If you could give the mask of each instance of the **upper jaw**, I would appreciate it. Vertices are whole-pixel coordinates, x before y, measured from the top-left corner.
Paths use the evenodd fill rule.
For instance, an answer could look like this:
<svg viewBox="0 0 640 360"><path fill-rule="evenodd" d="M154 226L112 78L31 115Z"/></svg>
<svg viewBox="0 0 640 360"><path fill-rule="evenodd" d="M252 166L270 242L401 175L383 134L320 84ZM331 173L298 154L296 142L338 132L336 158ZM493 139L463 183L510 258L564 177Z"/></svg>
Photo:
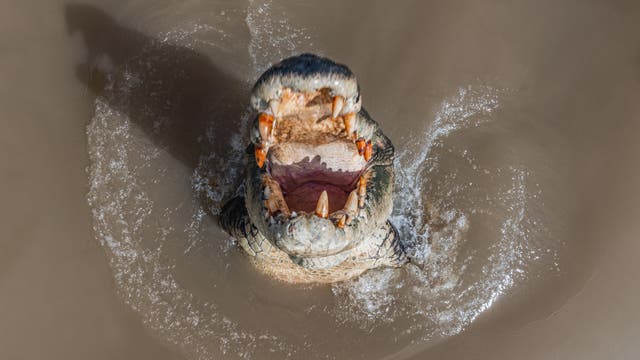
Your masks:
<svg viewBox="0 0 640 360"><path fill-rule="evenodd" d="M251 103L252 107L255 111L277 116L274 105L281 99L286 90L289 89L299 92L305 92L310 93L319 89L325 88L330 89L330 97L340 97L343 101L343 105L340 112L335 115L344 115L350 113L357 113L361 108L361 98L359 92L358 85L354 80L345 78L340 75L329 74L331 75L320 77L316 76L309 78L304 78L294 75L281 78L274 78L267 80L259 87L254 89L251 98Z"/></svg>
<svg viewBox="0 0 640 360"><path fill-rule="evenodd" d="M357 113L361 107L361 99L358 84L354 74L346 66L336 63L329 59L310 54L304 54L285 59L268 70L258 79L252 91L251 104L255 111L269 114L275 116L273 104L281 99L284 91L288 89L305 93L310 93L323 88L331 90L330 97L340 97L343 101L343 105L339 114Z"/></svg>

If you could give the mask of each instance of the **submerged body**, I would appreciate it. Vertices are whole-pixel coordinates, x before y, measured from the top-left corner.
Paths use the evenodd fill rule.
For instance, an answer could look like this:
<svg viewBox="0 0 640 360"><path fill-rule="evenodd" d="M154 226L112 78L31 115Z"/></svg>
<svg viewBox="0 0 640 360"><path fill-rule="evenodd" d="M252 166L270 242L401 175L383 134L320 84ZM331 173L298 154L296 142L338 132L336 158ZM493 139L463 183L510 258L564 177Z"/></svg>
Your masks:
<svg viewBox="0 0 640 360"><path fill-rule="evenodd" d="M311 54L305 54L284 60L266 71L256 83L252 91L251 104L257 115L251 130L251 144L248 149L247 175L243 194L229 201L222 210L221 223L224 229L237 239L259 270L281 280L296 283L327 283L350 279L370 269L382 266L400 266L408 261L398 239L397 231L388 220L392 209L394 152L392 144L361 106L359 87L354 75L347 67Z"/></svg>

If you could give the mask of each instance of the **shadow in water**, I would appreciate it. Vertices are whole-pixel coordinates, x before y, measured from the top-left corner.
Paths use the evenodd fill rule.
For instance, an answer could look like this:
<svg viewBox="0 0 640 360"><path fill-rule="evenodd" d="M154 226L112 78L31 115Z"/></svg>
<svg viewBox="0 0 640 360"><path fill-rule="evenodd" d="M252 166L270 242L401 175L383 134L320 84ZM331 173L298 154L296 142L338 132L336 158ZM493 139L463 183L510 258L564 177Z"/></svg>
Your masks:
<svg viewBox="0 0 640 360"><path fill-rule="evenodd" d="M86 62L78 65L76 69L77 76L96 96L100 96L114 109L127 115L131 121L141 128L157 146L167 150L192 170L197 166L201 154L215 154L224 159L229 153L228 142L220 141L214 144L206 140L205 131L214 121L217 139L228 139L237 129L248 95L248 90L242 82L223 72L206 56L186 47L171 45L122 26L102 10L87 5L71 4L66 6L65 13L66 24L70 34L81 33L88 49Z"/></svg>

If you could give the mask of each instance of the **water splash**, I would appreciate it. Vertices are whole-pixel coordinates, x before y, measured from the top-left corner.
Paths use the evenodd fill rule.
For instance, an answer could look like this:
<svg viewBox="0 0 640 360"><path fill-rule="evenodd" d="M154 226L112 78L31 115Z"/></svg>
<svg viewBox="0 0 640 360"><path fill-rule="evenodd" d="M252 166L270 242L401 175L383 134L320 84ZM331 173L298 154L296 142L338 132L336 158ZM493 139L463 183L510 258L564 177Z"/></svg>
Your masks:
<svg viewBox="0 0 640 360"><path fill-rule="evenodd" d="M212 152L202 155L193 175L193 186L195 191L211 203L207 210L214 215L218 215L224 202L239 189L245 162L244 157L248 127L251 119L251 109L247 108L237 123L237 131L232 134L230 139L221 139L219 130L214 122L210 124L201 140L211 145L223 142L228 144L228 151L223 154ZM301 48L303 43L310 45L311 38L303 28L296 28L290 25L283 10L277 11L272 1L260 1L250 0L246 12L245 21L250 33L250 40L247 48L252 64L253 74L245 74L244 81L250 85L266 68L285 57L292 55ZM175 38L175 34L179 35L179 39L188 34L183 31L174 31L166 35L167 39Z"/></svg>
<svg viewBox="0 0 640 360"><path fill-rule="evenodd" d="M164 53L156 51L165 43L191 48L203 45L197 39L214 29L208 26L196 26L183 29L175 29L159 35L160 40L151 42L126 64L107 73L104 93L95 99L95 114L87 127L88 147L90 162L88 172L90 187L88 198L93 220L93 231L105 250L119 295L161 339L175 345L189 358L210 359L222 356L250 359L265 351L286 357L296 353L295 348L269 331L247 331L226 317L217 304L198 297L176 277L176 260L172 247L182 248L181 254L192 254L211 246L215 262L224 268L231 243L212 244L206 240L215 224L200 200L203 193L212 200L214 212L225 195L233 191L242 171L242 135L248 119L244 116L237 131L230 139L220 139L215 122L209 124L205 134L198 140L204 149L227 141L230 157L203 153L193 174L170 154L163 144L151 141L150 134L161 139L171 131L174 119L155 108L136 109L138 117L154 119L149 133L132 121L122 105L128 103L145 89L147 76L158 70L151 66ZM219 184L210 184L212 178L221 179ZM161 108L171 108L172 104L166 103ZM177 71L175 77L185 76Z"/></svg>
<svg viewBox="0 0 640 360"><path fill-rule="evenodd" d="M156 187L164 188L174 179L168 179L163 164L167 164L167 154L158 150L151 142L144 142L145 136L131 124L127 116L110 107L103 99L97 98L96 103L96 113L87 129L91 165L89 169L90 187L88 199L92 212L94 233L109 255L109 261L118 291L125 302L140 314L144 323L168 341L178 345L194 358L208 359L219 353L224 354L236 348L244 348L248 359L261 342L284 351L288 349L268 332L257 334L244 332L235 324L225 319L214 304L200 300L192 293L183 288L173 275L174 265L172 260L165 255L164 247L181 240L183 234L201 230L202 224L187 223L186 229L176 228L176 210L191 211L197 218L200 210L194 198L189 207L172 206L167 208L159 205L152 194ZM152 187L151 182L158 184Z"/></svg>
<svg viewBox="0 0 640 360"><path fill-rule="evenodd" d="M546 235L546 229L538 214L533 211L539 189L528 189L529 172L525 167L506 164L496 168L480 167L467 149L458 149L446 145L447 141L491 122L493 114L500 106L509 92L485 86L466 86L444 101L421 137L415 137L403 142L413 144L411 148L398 148L396 167L396 192L392 222L398 226L402 239L413 262L403 270L403 276L391 276L390 270L371 270L359 278L333 287L339 309L334 316L348 318L350 322L361 324L366 331L402 319L413 324L402 331L404 335L418 334L424 341L459 333L518 281L523 280L534 262L547 255L547 249L539 248L533 239ZM474 225L483 228L491 239L486 260L466 249L473 240L468 233ZM440 169L440 163L448 157L457 157L456 168ZM469 272L469 268L480 269L479 273ZM460 170L460 164L466 164L469 168ZM479 183L504 185L486 186Z"/></svg>
<svg viewBox="0 0 640 360"><path fill-rule="evenodd" d="M219 151L213 151L201 155L192 176L192 185L195 192L208 201L208 211L214 215L219 215L225 200L235 193L241 184L241 178L245 165L245 147L244 138L249 123L250 111L246 110L236 125L238 130L232 134L230 139L223 139L218 135L216 124L212 122L208 126L204 137L199 140L206 143L208 149L219 143L225 143L228 150L222 155Z"/></svg>
<svg viewBox="0 0 640 360"><path fill-rule="evenodd" d="M254 0L249 0L249 4L245 20L250 32L249 54L253 64L254 72L254 80L271 65L287 57L297 54L307 47L313 49L312 37L308 34L306 29L292 26L287 19L287 16L283 9L278 9L271 0L264 1Z"/></svg>
<svg viewBox="0 0 640 360"><path fill-rule="evenodd" d="M336 306L319 307L309 313L328 311L337 323L347 327L357 327L367 333L402 320L410 325L397 330L396 338L411 336L413 342L459 333L506 291L526 275L531 261L545 256L541 249L533 245L531 239L539 237L545 226L530 205L539 189L529 183L529 172L523 165L505 164L493 168L477 166L470 151L445 145L454 137L489 123L504 99L504 91L485 86L464 86L444 102L422 135L404 142L416 144L410 149L399 149L397 156L397 191L392 221L397 225L416 264L402 269L382 269L369 272L355 280L332 286ZM146 135L102 96L95 102L95 115L87 129L91 165L89 169L90 189L88 197L92 212L94 232L107 253L118 290L125 302L138 312L146 325L162 338L178 346L189 358L209 359L222 357L259 358L266 352L280 358L300 357L302 353L322 356L315 344L293 344L287 339L274 335L279 332L266 324L260 331L249 331L225 316L218 304L201 299L185 286L176 275L176 253L188 256L200 253L212 246L213 265L226 269L232 242L211 245L206 239L214 225L209 213L217 214L224 200L236 191L243 169L245 137L249 120L248 110L239 120L237 130L228 138L223 138L213 121L199 140L207 148L222 144L229 150L225 153L206 152L201 155L194 171L184 169L160 146L149 141ZM248 50L255 73L244 78L248 83L273 62L299 51L309 38L303 29L295 29L286 22L272 2L259 3L251 0L245 18L251 37ZM487 250L488 256L484 260L464 249L472 240L469 230L485 223L480 215L488 217L495 226L495 239ZM488 188L464 181L461 170L452 170L448 176L439 176L445 156L455 156L469 164L470 173L477 179L485 178L509 185ZM162 41L193 47L208 46L200 31L213 31L208 27L191 27L186 30L175 29L161 35ZM122 68L122 80L108 88L123 101L142 83L140 78ZM153 131L160 133L170 129L169 119L159 117ZM181 243L179 252L167 251ZM207 208L202 205L201 198L209 199ZM231 41L224 37L216 43Z"/></svg>
<svg viewBox="0 0 640 360"><path fill-rule="evenodd" d="M122 67L111 66L106 70L105 93L95 99L95 113L87 128L88 150L91 163L88 172L90 187L88 201L92 211L94 233L106 252L119 295L160 338L176 346L189 358L206 359L229 357L252 359L267 353L276 358L290 358L302 350L268 330L247 330L226 316L216 303L201 298L183 284L176 275L178 259L174 255L195 256L204 253L212 257L212 264L226 271L229 267L229 251L235 248L233 241L214 244L210 242L211 229L217 229L211 214L218 214L224 201L237 190L244 167L245 140L250 113L246 108L229 137L223 137L217 123L212 120L197 141L202 149L226 148L225 152L211 150L202 152L192 173L173 158L162 144L151 142L148 134L138 127L120 107L144 91L146 78L159 71L153 67L155 56L163 56L161 45L173 45L201 52L213 51L223 54L233 52L237 41L227 35L233 32L214 26L193 22L161 33ZM259 5L251 0L246 19L252 36L248 49L257 73L284 54L308 39L301 30L292 29L285 21L268 16L273 10L270 2ZM174 119L155 108L137 109L143 117L154 119L150 132L159 138L171 131ZM250 83L255 76L244 73L244 81ZM172 103L154 104L163 109L172 107ZM215 24L234 23L222 19ZM173 77L186 76L177 71ZM220 12L223 19L230 13ZM161 89L163 84L153 84ZM156 94L144 94L153 98Z"/></svg>
<svg viewBox="0 0 640 360"><path fill-rule="evenodd" d="M424 196L427 176L423 176L425 172L433 171L438 164L437 159L433 151L434 146L440 146L444 138L457 131L477 127L490 120L491 113L498 107L501 91L485 86L468 86L459 89L456 95L443 102L434 119L423 136L409 139L403 143L416 144L410 148L401 149L397 156L395 165L396 173L396 195L394 199L394 212L391 218L396 225L411 252L411 258L421 261L429 254L429 250L426 246L429 235L429 229L426 223L425 213L426 205Z"/></svg>

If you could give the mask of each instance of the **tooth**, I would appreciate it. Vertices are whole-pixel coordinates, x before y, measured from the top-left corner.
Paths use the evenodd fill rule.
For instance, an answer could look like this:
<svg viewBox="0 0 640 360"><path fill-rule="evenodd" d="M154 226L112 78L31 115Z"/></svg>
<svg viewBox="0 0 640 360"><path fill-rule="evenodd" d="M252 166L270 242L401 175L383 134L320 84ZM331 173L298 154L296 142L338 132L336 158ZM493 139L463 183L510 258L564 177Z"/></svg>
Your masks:
<svg viewBox="0 0 640 360"><path fill-rule="evenodd" d="M269 107L274 117L277 117L279 113L279 111L280 101L274 99L269 102Z"/></svg>
<svg viewBox="0 0 640 360"><path fill-rule="evenodd" d="M272 132L274 117L265 113L261 113L259 116L259 130L261 138L263 142L268 142L269 139Z"/></svg>
<svg viewBox="0 0 640 360"><path fill-rule="evenodd" d="M356 190L353 190L349 195L347 200L343 209L347 214L351 216L355 216L357 214L358 204L358 195Z"/></svg>
<svg viewBox="0 0 640 360"><path fill-rule="evenodd" d="M263 167L266 159L267 152L263 149L261 145L255 145L255 157L257 165L261 168Z"/></svg>
<svg viewBox="0 0 640 360"><path fill-rule="evenodd" d="M367 180L363 177L365 176L361 176L359 180L358 189L358 208L363 209L365 204L366 194L366 186Z"/></svg>
<svg viewBox="0 0 640 360"><path fill-rule="evenodd" d="M355 120L355 113L347 113L343 118L344 122L345 130L348 136L350 136L352 132Z"/></svg>
<svg viewBox="0 0 640 360"><path fill-rule="evenodd" d="M315 212L316 215L322 218L327 218L329 214L329 208L328 195L326 191L323 191L319 197Z"/></svg>
<svg viewBox="0 0 640 360"><path fill-rule="evenodd" d="M265 201L265 204L268 210L270 216L281 214L287 217L289 217L291 214L290 210L282 194L282 190L277 182L273 180L265 180L265 186L264 193L269 195ZM265 179L269 179L266 176Z"/></svg>
<svg viewBox="0 0 640 360"><path fill-rule="evenodd" d="M360 138L356 140L356 144L358 152L361 155L363 155L365 150L366 144L365 140L364 138Z"/></svg>
<svg viewBox="0 0 640 360"><path fill-rule="evenodd" d="M340 228L344 228L347 222L347 215L344 214L340 216L336 225Z"/></svg>
<svg viewBox="0 0 640 360"><path fill-rule="evenodd" d="M332 109L332 119L336 119L342 110L342 109L344 105L344 98L341 96L336 96L333 98Z"/></svg>
<svg viewBox="0 0 640 360"><path fill-rule="evenodd" d="M366 187L367 181L364 176L362 176L359 178L358 187L358 194L359 196L363 196L366 195Z"/></svg>
<svg viewBox="0 0 640 360"><path fill-rule="evenodd" d="M290 214L289 210L286 204L282 200L282 199L276 197L272 197L265 201L265 204L269 212L269 215L272 216L279 213L284 215L288 217Z"/></svg>
<svg viewBox="0 0 640 360"><path fill-rule="evenodd" d="M365 161L369 161L371 159L372 155L372 144L370 140L366 142L366 145L364 151L364 155Z"/></svg>

